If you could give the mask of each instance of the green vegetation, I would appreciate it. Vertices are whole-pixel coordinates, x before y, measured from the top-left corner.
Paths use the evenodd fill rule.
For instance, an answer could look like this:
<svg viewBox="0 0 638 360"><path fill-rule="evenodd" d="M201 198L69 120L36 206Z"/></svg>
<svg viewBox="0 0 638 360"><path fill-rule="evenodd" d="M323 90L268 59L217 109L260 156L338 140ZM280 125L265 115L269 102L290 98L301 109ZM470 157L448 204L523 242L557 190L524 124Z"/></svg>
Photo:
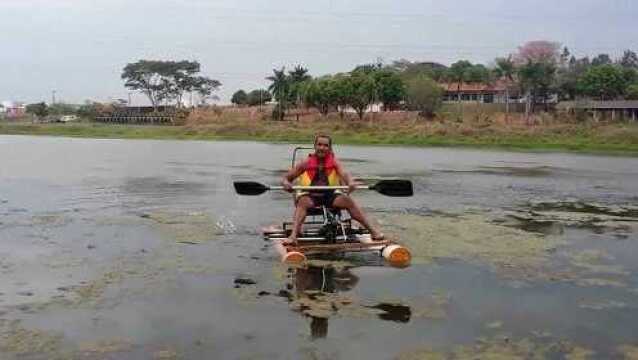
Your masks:
<svg viewBox="0 0 638 360"><path fill-rule="evenodd" d="M607 100L616 98L624 93L627 87L627 81L623 73L622 69L613 65L608 64L593 67L588 70L580 80L578 84L582 93L601 100Z"/></svg>
<svg viewBox="0 0 638 360"><path fill-rule="evenodd" d="M243 90L239 90L234 93L231 98L231 103L240 106L251 106L264 105L272 100L272 95L267 90L263 89L257 89L247 93Z"/></svg>
<svg viewBox="0 0 638 360"><path fill-rule="evenodd" d="M462 97L464 84L481 84L489 87L498 83L505 93L506 113L510 112L510 94L514 94L525 103L526 114L549 110L551 102L557 100L573 100L584 97L609 100L635 98L635 86L638 82L638 55L628 49L621 58L615 61L607 54L600 54L591 60L587 57L576 59L566 47L562 49L559 43L548 41L532 41L524 44L507 57L496 57L494 68L464 60L455 61L450 67L432 62L411 62L407 60L398 60L387 66L380 62L356 66L352 71L313 78L308 74L308 70L300 66L287 73L284 68L273 70L273 75L266 78L272 83L269 88L277 103L272 117L283 121L291 108L314 107L323 115L350 108L362 119L370 105L376 103L383 104L383 111L405 109L410 100L406 91L409 84L418 78L427 77L451 89L455 87L458 98L458 117L463 117ZM245 93L237 92L237 103L242 103Z"/></svg>
<svg viewBox="0 0 638 360"><path fill-rule="evenodd" d="M420 115L431 118L442 105L442 96L443 90L430 78L422 75L409 81L407 85L407 104L409 109L419 111Z"/></svg>
<svg viewBox="0 0 638 360"><path fill-rule="evenodd" d="M271 82L268 89L237 90L231 100L238 106L227 112L221 107L198 107L183 126L159 127L108 125L87 123L65 124L0 124L0 133L118 138L186 139L227 139L296 142L306 142L318 131L332 133L339 142L354 144L437 145L590 151L638 152L638 126L620 123L610 124L589 123L586 113L571 114L549 113L548 103L555 100L573 100L585 97L607 99L638 99L638 55L629 49L616 61L606 54L600 54L591 60L587 56L579 59L557 43L548 41L533 41L524 44L506 57L496 58L493 68L463 60L456 61L450 67L433 62L395 61L391 64L375 63L358 65L351 72L312 77L307 68L299 65L288 71L283 67L265 78ZM212 94L221 84L217 81L200 75L200 64L195 61L161 61L142 60L125 66L122 75L126 88L144 93L155 108L162 103L173 103L181 106L184 94L197 93L204 99ZM33 118L45 119L47 115L74 113L87 120L111 111L119 105L90 103L80 106L33 104L27 108ZM490 86L499 83L507 99L504 109L497 109L502 104L482 104L480 109L471 109L462 101L461 90L466 82ZM459 90L459 95L454 104L443 104L444 84L446 88ZM512 108L522 112L522 104L509 104L511 92L525 102L525 116L509 113ZM382 113L366 114L371 104L382 104ZM298 122L284 122L291 113ZM264 116L263 109L271 111L271 116ZM266 104L273 99L277 103L273 106Z"/></svg>
<svg viewBox="0 0 638 360"><path fill-rule="evenodd" d="M40 103L36 103L27 105L26 108L26 112L35 116L38 118L42 118L46 117L49 113L49 108L46 103L42 102Z"/></svg>
<svg viewBox="0 0 638 360"><path fill-rule="evenodd" d="M0 123L0 134L43 135L100 138L216 140L246 140L301 143L307 142L318 132L331 133L338 144L357 144L427 146L459 146L535 150L559 150L593 152L609 152L638 154L638 124L608 124L563 122L539 119L539 125L527 126L521 116L520 122L512 119L507 123L486 117L477 116L461 122L424 121L415 114L404 114L399 117L380 118L373 121L345 120L333 115L322 118L303 119L297 122L272 121L264 113L262 119L250 119L246 114L226 112L198 111L193 114L185 126L154 126L112 125L89 123L63 124L16 124Z"/></svg>

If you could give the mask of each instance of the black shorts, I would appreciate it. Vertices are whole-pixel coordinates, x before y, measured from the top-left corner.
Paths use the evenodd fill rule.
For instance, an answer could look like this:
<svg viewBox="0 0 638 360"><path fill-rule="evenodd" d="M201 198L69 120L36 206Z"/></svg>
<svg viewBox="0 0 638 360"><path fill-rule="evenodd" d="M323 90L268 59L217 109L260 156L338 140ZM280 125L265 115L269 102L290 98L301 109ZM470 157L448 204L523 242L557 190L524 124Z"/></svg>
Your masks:
<svg viewBox="0 0 638 360"><path fill-rule="evenodd" d="M329 207L333 207L333 203L336 198L339 194L333 191L328 191L330 192L310 193L309 195L313 202L316 207L320 207L322 206Z"/></svg>

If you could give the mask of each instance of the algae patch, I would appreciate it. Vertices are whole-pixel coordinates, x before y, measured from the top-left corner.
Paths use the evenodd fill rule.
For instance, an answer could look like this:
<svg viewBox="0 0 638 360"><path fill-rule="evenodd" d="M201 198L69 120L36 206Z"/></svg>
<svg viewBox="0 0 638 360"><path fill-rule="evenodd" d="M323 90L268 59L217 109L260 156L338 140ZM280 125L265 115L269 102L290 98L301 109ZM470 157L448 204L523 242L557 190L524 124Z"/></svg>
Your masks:
<svg viewBox="0 0 638 360"><path fill-rule="evenodd" d="M65 359L69 358L67 354L62 351L63 337L61 333L45 331L37 329L27 329L21 326L19 322L13 322L5 328L1 328L0 339L0 353L4 353L8 356L14 356L17 358L23 358L26 356L36 354L46 354L47 359Z"/></svg>
<svg viewBox="0 0 638 360"><path fill-rule="evenodd" d="M112 355L120 353L128 352L132 351L134 347L132 343L123 339L113 339L109 340L101 340L93 342L87 342L79 344L79 348L78 352L83 356L100 357L105 357L105 355Z"/></svg>
<svg viewBox="0 0 638 360"><path fill-rule="evenodd" d="M579 305L580 308L594 310L600 310L621 309L626 308L627 304L622 302L610 300L594 302L580 302Z"/></svg>
<svg viewBox="0 0 638 360"><path fill-rule="evenodd" d="M618 353L623 355L624 358L628 360L638 360L638 346L636 345L623 345L618 347Z"/></svg>
<svg viewBox="0 0 638 360"><path fill-rule="evenodd" d="M638 231L638 207L633 205L607 205L577 200L568 200L564 201L535 201L528 204L529 209L509 212L508 217L514 221L513 226L530 229L552 226L556 227L563 226L592 229L596 231L614 231L622 233L630 233Z"/></svg>
<svg viewBox="0 0 638 360"><path fill-rule="evenodd" d="M593 351L566 341L554 341L547 343L525 338L514 340L506 338L482 339L471 345L462 345L449 349L441 351L437 351L431 348L426 348L399 354L395 359L400 360L453 359L457 360L492 359L508 359L519 360L536 359L559 358L571 360L582 360L591 358L595 354Z"/></svg>
<svg viewBox="0 0 638 360"><path fill-rule="evenodd" d="M510 274L518 271L533 277L532 271L548 263L550 254L555 251L558 246L564 243L557 238L547 237L517 229L492 223L485 216L473 214L455 217L425 216L411 215L391 216L385 220L399 233L402 243L410 249L413 255L413 262L428 263L435 259L455 259L464 261L485 263L494 267L498 270L506 270Z"/></svg>
<svg viewBox="0 0 638 360"><path fill-rule="evenodd" d="M224 234L224 227L208 215L200 212L179 213L161 212L153 212L155 213L142 214L141 217L150 219L155 223L163 234L165 234L178 243L187 244L201 244L215 239L220 235Z"/></svg>
<svg viewBox="0 0 638 360"><path fill-rule="evenodd" d="M615 259L606 252L602 250L588 249L590 250L585 250L568 254L568 258L573 266L580 268L591 274L599 274L620 275L624 276L630 274L619 265L612 265L607 264Z"/></svg>

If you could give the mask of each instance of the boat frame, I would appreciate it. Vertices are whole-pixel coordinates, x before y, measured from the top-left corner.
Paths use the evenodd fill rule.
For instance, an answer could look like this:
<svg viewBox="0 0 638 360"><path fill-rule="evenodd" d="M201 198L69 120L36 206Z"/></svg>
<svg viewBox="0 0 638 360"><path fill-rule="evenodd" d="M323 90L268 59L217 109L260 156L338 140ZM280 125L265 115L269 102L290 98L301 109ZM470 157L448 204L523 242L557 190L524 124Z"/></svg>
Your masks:
<svg viewBox="0 0 638 360"><path fill-rule="evenodd" d="M368 230L354 225L347 211L323 206L309 209L306 220L302 226L302 230L298 237L296 245L284 242L290 236L294 223L286 221L280 227L272 226L263 230L264 239L272 241L285 262L298 262L305 261L307 256L335 255L354 252L376 252L390 260L391 254L398 255L397 249L404 256L410 257L408 250L391 240L383 240L377 241L373 240ZM298 152L306 150L314 150L314 147L296 147L293 152L292 159L292 168L296 165Z"/></svg>

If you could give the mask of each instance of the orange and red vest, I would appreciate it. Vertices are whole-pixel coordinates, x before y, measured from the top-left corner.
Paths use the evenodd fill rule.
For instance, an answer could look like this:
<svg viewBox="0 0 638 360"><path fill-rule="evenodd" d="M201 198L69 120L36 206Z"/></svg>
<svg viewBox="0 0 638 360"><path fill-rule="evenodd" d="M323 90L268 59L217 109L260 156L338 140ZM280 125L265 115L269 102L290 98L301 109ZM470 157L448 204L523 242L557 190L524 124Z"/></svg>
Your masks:
<svg viewBox="0 0 638 360"><path fill-rule="evenodd" d="M341 185L340 177L337 171L335 159L333 152L328 152L322 162L315 154L310 154L306 162L306 169L299 178L299 185L304 186L337 186ZM322 176L322 171L325 176Z"/></svg>

